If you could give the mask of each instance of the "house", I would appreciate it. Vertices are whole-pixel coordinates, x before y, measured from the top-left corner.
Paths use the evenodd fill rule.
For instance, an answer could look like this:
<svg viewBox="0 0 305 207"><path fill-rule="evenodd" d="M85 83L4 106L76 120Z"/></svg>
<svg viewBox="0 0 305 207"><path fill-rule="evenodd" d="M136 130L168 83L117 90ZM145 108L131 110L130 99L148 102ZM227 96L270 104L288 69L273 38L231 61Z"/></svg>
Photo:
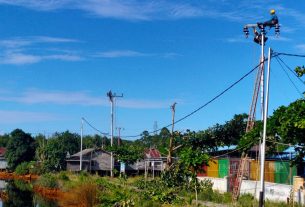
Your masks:
<svg viewBox="0 0 305 207"><path fill-rule="evenodd" d="M7 168L7 161L5 157L6 148L2 147L0 147L0 170L6 170Z"/></svg>
<svg viewBox="0 0 305 207"><path fill-rule="evenodd" d="M97 172L100 174L105 175L109 175L111 170L111 156L110 152L100 149L89 148L89 149L82 150L82 151L72 155L66 160L67 164L67 170L76 172L81 170L80 169L80 157L82 153L82 170L84 170L90 172ZM114 164L114 168L118 170L119 168L119 164L115 162Z"/></svg>
<svg viewBox="0 0 305 207"><path fill-rule="evenodd" d="M161 157L161 153L156 149L155 148L152 148L144 150L144 159L140 160L139 160L135 163L126 167L126 173L134 173L136 172L138 174L147 173L151 173L154 177L155 173L158 174L159 174L164 170L166 161L167 160L166 157Z"/></svg>

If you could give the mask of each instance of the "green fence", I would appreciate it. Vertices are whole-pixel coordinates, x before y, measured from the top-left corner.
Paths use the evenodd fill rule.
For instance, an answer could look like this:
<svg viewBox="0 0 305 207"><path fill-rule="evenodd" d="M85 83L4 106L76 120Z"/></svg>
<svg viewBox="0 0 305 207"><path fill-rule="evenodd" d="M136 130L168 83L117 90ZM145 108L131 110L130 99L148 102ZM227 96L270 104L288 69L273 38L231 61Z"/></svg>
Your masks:
<svg viewBox="0 0 305 207"><path fill-rule="evenodd" d="M293 183L293 176L296 176L297 174L297 170L295 166L291 167L289 162L285 162L277 161L275 163L275 183L285 184L289 184L292 185Z"/></svg>
<svg viewBox="0 0 305 207"><path fill-rule="evenodd" d="M225 178L223 177L228 176L229 168L229 160L227 159L220 159L218 162L218 177L221 178Z"/></svg>

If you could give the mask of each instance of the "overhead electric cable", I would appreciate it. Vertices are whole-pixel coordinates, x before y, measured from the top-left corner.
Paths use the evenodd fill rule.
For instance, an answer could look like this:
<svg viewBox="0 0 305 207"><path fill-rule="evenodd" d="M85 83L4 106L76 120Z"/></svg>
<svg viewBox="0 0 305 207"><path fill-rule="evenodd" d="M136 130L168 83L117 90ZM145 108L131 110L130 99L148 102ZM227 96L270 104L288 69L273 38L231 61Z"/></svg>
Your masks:
<svg viewBox="0 0 305 207"><path fill-rule="evenodd" d="M278 62L281 67L281 68L284 72L288 78L289 80L300 95L302 98L303 96L303 94L302 93L295 84L291 78L288 73L285 69L282 64L279 60L279 57L276 57L277 62Z"/></svg>
<svg viewBox="0 0 305 207"><path fill-rule="evenodd" d="M103 135L109 135L109 133L106 133L99 130L90 123L84 118L82 118L86 124L87 124L93 129Z"/></svg>
<svg viewBox="0 0 305 207"><path fill-rule="evenodd" d="M305 55L295 54L286 53L276 52L277 55L289 56L296 57L304 57L305 59Z"/></svg>
<svg viewBox="0 0 305 207"><path fill-rule="evenodd" d="M151 134L155 133L159 131L163 128L166 128L172 126L172 125L180 122L186 119L199 111L207 106L211 103L213 102L224 94L231 89L236 85L242 81L242 80L248 76L258 68L262 63L259 64L253 68L248 72L224 90L211 99L207 102L195 110L190 113L179 119L173 123L167 125L154 131L148 133ZM140 133L139 135L125 136L123 137L127 138L131 138L140 137L141 135ZM266 59L265 57L264 62Z"/></svg>
<svg viewBox="0 0 305 207"><path fill-rule="evenodd" d="M238 148L234 150L220 155L214 156L213 155L212 159L220 157L233 153L237 151L240 151L241 149L245 149L252 145L253 144L255 143L253 142L251 142L246 145L242 147Z"/></svg>
<svg viewBox="0 0 305 207"><path fill-rule="evenodd" d="M295 71L290 68L278 55L277 58L279 58L279 59L285 66L293 75L297 77L300 82L305 85L305 83L295 72Z"/></svg>

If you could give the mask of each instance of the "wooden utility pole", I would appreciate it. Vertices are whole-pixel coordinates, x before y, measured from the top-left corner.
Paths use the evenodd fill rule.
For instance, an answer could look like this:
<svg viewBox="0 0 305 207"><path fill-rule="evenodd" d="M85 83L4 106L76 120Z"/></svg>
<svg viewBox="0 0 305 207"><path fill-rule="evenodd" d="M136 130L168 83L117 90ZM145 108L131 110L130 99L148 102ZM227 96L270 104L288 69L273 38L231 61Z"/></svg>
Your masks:
<svg viewBox="0 0 305 207"><path fill-rule="evenodd" d="M121 130L124 130L124 128L120 127L115 128L118 130L118 138L117 143L119 147L121 144Z"/></svg>
<svg viewBox="0 0 305 207"><path fill-rule="evenodd" d="M174 132L175 116L175 107L177 103L175 102L172 106L171 104L172 118L172 125L171 134L169 146L167 161L167 165L169 168L172 164L172 160L173 146L174 136Z"/></svg>

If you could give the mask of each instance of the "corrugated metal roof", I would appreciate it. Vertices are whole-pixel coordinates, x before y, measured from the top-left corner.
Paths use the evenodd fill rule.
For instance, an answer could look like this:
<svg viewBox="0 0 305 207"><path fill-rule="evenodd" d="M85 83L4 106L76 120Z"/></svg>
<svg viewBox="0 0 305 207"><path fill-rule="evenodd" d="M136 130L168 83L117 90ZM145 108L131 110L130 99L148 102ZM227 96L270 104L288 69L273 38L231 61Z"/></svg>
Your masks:
<svg viewBox="0 0 305 207"><path fill-rule="evenodd" d="M5 152L6 152L6 148L2 147L0 147L0 156L4 156Z"/></svg>
<svg viewBox="0 0 305 207"><path fill-rule="evenodd" d="M149 148L151 149L147 149L146 148L145 153L146 158L160 158L161 156L161 154L157 149L153 148Z"/></svg>

